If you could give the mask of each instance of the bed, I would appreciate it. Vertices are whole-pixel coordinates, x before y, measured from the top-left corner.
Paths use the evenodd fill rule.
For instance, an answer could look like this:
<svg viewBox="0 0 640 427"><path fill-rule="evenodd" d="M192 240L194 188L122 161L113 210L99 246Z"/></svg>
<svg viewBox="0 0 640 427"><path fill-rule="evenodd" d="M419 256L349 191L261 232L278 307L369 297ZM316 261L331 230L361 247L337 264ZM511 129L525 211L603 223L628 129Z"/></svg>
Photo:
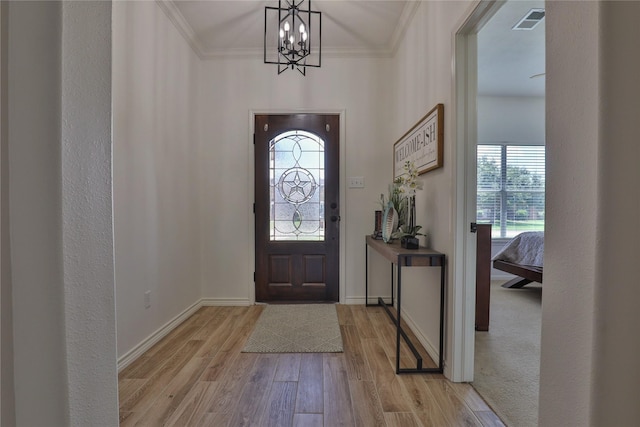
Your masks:
<svg viewBox="0 0 640 427"><path fill-rule="evenodd" d="M494 268L519 276L502 285L502 287L509 288L520 288L532 282L542 283L543 269L544 232L524 232L511 239L492 259Z"/></svg>

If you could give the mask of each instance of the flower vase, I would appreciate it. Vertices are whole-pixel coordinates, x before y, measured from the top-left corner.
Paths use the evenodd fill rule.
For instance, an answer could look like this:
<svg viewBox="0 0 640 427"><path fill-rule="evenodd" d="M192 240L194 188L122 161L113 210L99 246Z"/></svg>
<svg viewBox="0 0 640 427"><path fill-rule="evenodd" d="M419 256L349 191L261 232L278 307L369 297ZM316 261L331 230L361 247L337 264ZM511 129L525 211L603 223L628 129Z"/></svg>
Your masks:
<svg viewBox="0 0 640 427"><path fill-rule="evenodd" d="M419 249L419 241L417 237L407 236L405 236L401 238L401 247L407 249Z"/></svg>
<svg viewBox="0 0 640 427"><path fill-rule="evenodd" d="M415 207L415 196L410 196L408 199L408 211L409 215L408 222L408 230L413 233L415 230L415 218L416 214ZM419 249L419 242L418 238L414 235L408 235L401 238L401 247L408 249Z"/></svg>
<svg viewBox="0 0 640 427"><path fill-rule="evenodd" d="M413 231L415 227L415 218L416 214L415 201L415 195L414 195L410 197L409 197L408 201L409 205L409 230Z"/></svg>
<svg viewBox="0 0 640 427"><path fill-rule="evenodd" d="M371 236L375 239L382 239L382 220L383 212L380 210L376 210L375 213L375 221L374 232Z"/></svg>

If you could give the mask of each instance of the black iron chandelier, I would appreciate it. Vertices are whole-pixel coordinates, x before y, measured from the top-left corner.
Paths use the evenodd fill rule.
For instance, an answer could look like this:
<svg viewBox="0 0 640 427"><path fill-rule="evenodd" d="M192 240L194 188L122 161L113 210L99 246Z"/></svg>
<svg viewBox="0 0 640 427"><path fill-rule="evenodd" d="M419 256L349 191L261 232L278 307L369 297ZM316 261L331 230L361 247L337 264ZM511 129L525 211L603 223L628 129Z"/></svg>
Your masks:
<svg viewBox="0 0 640 427"><path fill-rule="evenodd" d="M264 62L270 64L278 64L278 75L288 69L297 69L302 75L306 75L306 67L320 67L321 61L321 12L311 10L311 0L278 0L278 8L265 6L264 53Z"/></svg>

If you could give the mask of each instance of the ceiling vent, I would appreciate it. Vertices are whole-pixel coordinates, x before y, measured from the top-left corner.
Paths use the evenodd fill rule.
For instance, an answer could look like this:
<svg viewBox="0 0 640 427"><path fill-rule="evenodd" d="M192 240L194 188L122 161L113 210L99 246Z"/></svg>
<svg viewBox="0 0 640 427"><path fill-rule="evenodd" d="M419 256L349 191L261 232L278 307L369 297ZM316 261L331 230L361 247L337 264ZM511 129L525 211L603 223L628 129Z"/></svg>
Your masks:
<svg viewBox="0 0 640 427"><path fill-rule="evenodd" d="M532 30L544 19L545 15L545 9L531 9L516 25L512 27L512 30Z"/></svg>

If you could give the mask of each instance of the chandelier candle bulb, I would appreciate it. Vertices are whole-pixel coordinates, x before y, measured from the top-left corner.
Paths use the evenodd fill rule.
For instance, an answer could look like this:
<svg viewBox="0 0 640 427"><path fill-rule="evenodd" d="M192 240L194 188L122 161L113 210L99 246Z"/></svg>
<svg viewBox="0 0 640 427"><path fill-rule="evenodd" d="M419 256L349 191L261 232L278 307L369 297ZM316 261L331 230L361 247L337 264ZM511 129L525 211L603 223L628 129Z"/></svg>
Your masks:
<svg viewBox="0 0 640 427"><path fill-rule="evenodd" d="M291 42L291 39L289 34L290 30L290 25L288 21L286 21L284 25L285 43L285 45Z"/></svg>
<svg viewBox="0 0 640 427"><path fill-rule="evenodd" d="M311 0L278 0L278 7L265 6L264 57L265 64L278 64L278 75L287 69L297 69L302 75L306 75L306 67L313 67L319 68L321 59L321 40L322 36L321 23L321 12L311 10ZM276 27L269 23L278 23ZM313 28L314 34L310 34Z"/></svg>

